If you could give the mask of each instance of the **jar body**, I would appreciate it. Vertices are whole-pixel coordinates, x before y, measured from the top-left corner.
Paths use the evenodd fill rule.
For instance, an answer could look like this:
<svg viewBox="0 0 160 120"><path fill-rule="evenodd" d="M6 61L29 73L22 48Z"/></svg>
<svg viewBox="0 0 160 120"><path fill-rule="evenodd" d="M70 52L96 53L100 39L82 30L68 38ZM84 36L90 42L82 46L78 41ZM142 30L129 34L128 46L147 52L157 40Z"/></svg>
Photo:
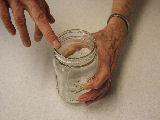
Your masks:
<svg viewBox="0 0 160 120"><path fill-rule="evenodd" d="M87 34L85 32L85 35L82 30L81 32L84 34L81 34L77 33L79 30L73 31L72 29L71 35L69 32L69 36L72 36L74 32L76 35L74 34L74 37L72 37L69 40L66 36L68 32L64 34L63 38L59 38L61 42L61 48L58 53L56 50L55 54L55 58L53 60L54 68L56 73L57 85L57 89L59 94L62 98L64 100L69 103L79 103L78 101L78 97L84 93L89 91L83 89L83 85L93 78L95 76L97 69L97 61L98 63L95 44L93 38L88 35L90 37L86 38L90 41L88 42L85 37L82 41L82 37ZM79 44L84 43L85 40L85 46L91 46L87 48L82 48L77 51L75 51L75 53L67 58L65 58L62 54L68 47L78 43ZM76 36L80 37L81 35L80 41L79 39L77 43L77 37L75 40L75 35Z"/></svg>
<svg viewBox="0 0 160 120"><path fill-rule="evenodd" d="M57 77L56 76L57 82L57 89L59 94L66 102L73 103L78 103L78 97L82 94L88 91L83 89L83 85L89 81L89 80L93 78L96 73L97 59L97 54L94 59L88 64L84 66L80 67L72 67L66 66L62 64L55 58L53 62L54 62L55 70Z"/></svg>

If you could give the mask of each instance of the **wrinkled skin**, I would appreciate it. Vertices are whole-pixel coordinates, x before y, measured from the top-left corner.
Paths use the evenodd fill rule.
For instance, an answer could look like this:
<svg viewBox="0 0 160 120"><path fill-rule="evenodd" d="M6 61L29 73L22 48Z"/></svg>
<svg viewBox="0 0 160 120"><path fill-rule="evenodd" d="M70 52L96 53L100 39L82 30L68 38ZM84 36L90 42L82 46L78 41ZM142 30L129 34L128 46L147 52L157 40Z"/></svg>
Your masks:
<svg viewBox="0 0 160 120"><path fill-rule="evenodd" d="M84 85L84 89L91 89L89 92L85 93L79 97L79 102L86 103L84 104L88 105L102 98L109 89L110 89L111 85L111 76L117 62L118 56L120 49L122 43L126 35L127 31L126 27L124 23L121 19L113 18L113 20L103 29L98 32L92 34L95 38L97 43L98 53L98 71L94 79L90 80L89 82Z"/></svg>
<svg viewBox="0 0 160 120"><path fill-rule="evenodd" d="M118 56L120 49L120 47L126 35L127 31L125 23L119 18L113 17L115 18L112 18L108 25L103 29L98 32L92 34L95 38L97 43L98 53L98 70L96 75L94 79L90 80L87 84L84 85L84 89L90 89L90 91L86 93L85 93L79 97L79 102L86 103L84 104L88 105L102 98L109 89L110 89L111 85L111 76L117 62ZM54 19L50 13L49 8L45 0L0 0L0 17L9 33L13 34L12 35L16 34L16 30L14 26L11 21L9 10L9 8L11 8L17 28L24 46L29 47L31 44L26 24L26 18L25 20L24 10L28 11L28 12L34 21L35 23L35 30L34 37L35 41L40 41L43 35L44 35L50 44L52 46L56 48L60 48L60 44L49 23L54 23ZM63 55L67 57L74 53L75 51L85 47L86 48L85 44L76 44L78 45L73 45L68 48L63 54Z"/></svg>
<svg viewBox="0 0 160 120"><path fill-rule="evenodd" d="M58 48L60 47L60 43L59 43L57 38L50 25L50 23L54 23L55 20L54 19L50 12L49 8L45 0L0 0L0 17L4 24L7 31L13 35L17 34L16 33L16 30L14 26L11 21L10 13L9 12L9 8L11 8L18 31L19 31L20 37L24 45L24 46L28 47L32 44L31 43L29 35L26 24L26 18L25 20L24 10L26 10L30 15L34 21L35 23L35 29L34 38L36 42L40 41L43 35L44 35L46 39L47 39L51 46Z"/></svg>
<svg viewBox="0 0 160 120"><path fill-rule="evenodd" d="M79 97L79 102L86 103L84 104L88 105L102 98L106 92L110 89L111 85L111 76L116 65L120 48L121 45L124 38L125 38L126 32L126 27L123 21L117 20L114 22L112 22L109 24L103 29L98 32L91 34L95 37L97 45L98 51L98 70L97 74L94 79L90 80L87 84L84 85L84 89L91 89L90 91L84 94ZM75 52L83 48L87 48L86 44L84 43L77 43L69 46L62 54L66 57L70 56L71 55Z"/></svg>

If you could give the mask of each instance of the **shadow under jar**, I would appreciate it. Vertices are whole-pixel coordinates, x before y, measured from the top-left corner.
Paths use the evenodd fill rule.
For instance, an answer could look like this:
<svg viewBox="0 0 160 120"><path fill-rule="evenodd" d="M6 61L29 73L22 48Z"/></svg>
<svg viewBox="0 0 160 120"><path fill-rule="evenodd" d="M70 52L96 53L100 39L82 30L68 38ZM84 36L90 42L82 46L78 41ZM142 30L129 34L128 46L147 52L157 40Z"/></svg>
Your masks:
<svg viewBox="0 0 160 120"><path fill-rule="evenodd" d="M95 76L97 69L97 53L96 42L93 36L89 33L83 30L77 29L71 29L73 30L68 30L60 34L58 37L61 43L61 45L60 49L55 49L55 59L53 59L54 66L56 74L57 82L57 87L59 95L62 97L64 101L71 103L78 103L78 98L79 96L88 91L83 89L83 85L86 83Z"/></svg>

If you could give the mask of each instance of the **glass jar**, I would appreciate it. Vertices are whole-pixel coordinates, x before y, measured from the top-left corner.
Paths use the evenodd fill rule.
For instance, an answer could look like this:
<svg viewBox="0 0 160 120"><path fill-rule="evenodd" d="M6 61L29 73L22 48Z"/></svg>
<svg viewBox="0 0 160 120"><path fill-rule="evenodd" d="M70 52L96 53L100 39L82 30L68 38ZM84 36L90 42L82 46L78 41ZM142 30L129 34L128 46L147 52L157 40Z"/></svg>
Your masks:
<svg viewBox="0 0 160 120"><path fill-rule="evenodd" d="M59 95L67 102L72 103L78 103L78 98L79 96L88 91L83 89L83 85L86 83L95 76L97 69L97 55L96 42L93 36L89 33L83 30L77 29L71 29L73 30L68 30L60 34L58 37L61 43L61 48L59 49L55 49L55 57L53 60L55 70L56 74L57 83L57 87Z"/></svg>

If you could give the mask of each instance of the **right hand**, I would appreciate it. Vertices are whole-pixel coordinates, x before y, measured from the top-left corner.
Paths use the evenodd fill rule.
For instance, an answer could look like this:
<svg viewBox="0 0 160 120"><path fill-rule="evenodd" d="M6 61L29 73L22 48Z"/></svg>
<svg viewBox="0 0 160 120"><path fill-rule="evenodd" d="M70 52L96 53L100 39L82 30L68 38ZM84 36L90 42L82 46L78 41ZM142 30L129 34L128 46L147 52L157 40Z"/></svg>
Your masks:
<svg viewBox="0 0 160 120"><path fill-rule="evenodd" d="M26 18L25 20L24 10L28 11L28 12L34 21L35 23L35 29L34 38L36 42L40 41L43 35L44 35L46 39L47 39L51 46L55 48L59 48L60 46L60 42L59 42L57 37L51 27L49 23L54 23L54 21L55 21L53 17L50 13L49 7L45 1L46 0L0 0L0 17L8 32L14 35L16 34L16 30L14 26L11 21L10 13L9 12L9 8L11 8L18 31L19 31L20 37L24 45L24 46L28 47L32 44L31 43L29 35L26 24Z"/></svg>
<svg viewBox="0 0 160 120"><path fill-rule="evenodd" d="M105 28L97 32L92 34L96 40L97 45L98 61L98 68L96 76L94 78L84 85L84 89L89 90L91 90L90 91L83 94L79 97L78 101L84 103L87 105L91 104L101 99L105 94L111 88L111 84L112 82L111 77L115 68L117 62L120 49L123 42L127 34L127 29L125 24L123 20L119 18L115 17L114 17Z"/></svg>

